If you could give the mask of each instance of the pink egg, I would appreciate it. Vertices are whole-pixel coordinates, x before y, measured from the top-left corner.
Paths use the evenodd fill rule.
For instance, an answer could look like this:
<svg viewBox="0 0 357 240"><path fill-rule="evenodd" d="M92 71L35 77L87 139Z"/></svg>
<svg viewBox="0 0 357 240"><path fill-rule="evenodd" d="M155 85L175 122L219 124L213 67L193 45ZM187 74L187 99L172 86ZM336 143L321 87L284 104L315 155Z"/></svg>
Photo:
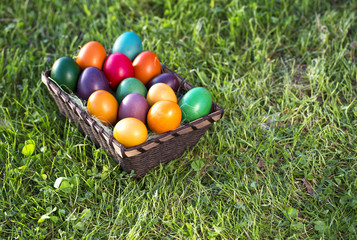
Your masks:
<svg viewBox="0 0 357 240"><path fill-rule="evenodd" d="M108 57L105 61L103 67L103 71L108 79L110 87L114 90L118 87L119 83L123 80L130 77L134 77L135 75L134 69L132 63L129 58L125 55L121 53L114 53L108 56Z"/></svg>

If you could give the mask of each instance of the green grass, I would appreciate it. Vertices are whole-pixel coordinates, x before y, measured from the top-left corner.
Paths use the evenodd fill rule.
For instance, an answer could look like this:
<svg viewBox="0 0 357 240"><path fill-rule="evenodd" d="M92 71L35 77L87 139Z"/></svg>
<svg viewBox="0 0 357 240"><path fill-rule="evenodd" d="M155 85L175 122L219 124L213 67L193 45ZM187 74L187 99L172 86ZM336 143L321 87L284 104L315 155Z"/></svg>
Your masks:
<svg viewBox="0 0 357 240"><path fill-rule="evenodd" d="M279 239L357 239L357 102L355 98L357 81L357 3L353 1L289 1L285 0L233 1L156 1L54 1L6 1L0 5L0 77L0 239ZM63 56L75 56L80 46L91 40L97 40L109 49L120 34L129 30L136 32L143 40L144 49L154 51L163 63L183 76L192 84L208 88L216 102L225 109L225 116L211 128L193 149L174 161L156 168L140 180L124 172L102 149L98 149L66 119L60 116L57 106L40 80L41 72L50 68L56 59ZM54 184L62 177L62 186L57 189Z"/></svg>

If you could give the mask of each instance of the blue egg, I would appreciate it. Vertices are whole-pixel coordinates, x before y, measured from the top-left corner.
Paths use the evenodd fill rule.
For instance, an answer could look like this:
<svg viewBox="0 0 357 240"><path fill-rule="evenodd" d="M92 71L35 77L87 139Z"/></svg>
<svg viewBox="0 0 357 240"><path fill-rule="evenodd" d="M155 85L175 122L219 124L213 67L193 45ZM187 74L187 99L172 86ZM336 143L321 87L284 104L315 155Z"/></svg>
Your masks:
<svg viewBox="0 0 357 240"><path fill-rule="evenodd" d="M133 61L137 55L143 51L142 42L140 38L136 33L132 32L125 32L118 37L115 42L112 49L112 52L115 53L117 52L125 54L131 61Z"/></svg>

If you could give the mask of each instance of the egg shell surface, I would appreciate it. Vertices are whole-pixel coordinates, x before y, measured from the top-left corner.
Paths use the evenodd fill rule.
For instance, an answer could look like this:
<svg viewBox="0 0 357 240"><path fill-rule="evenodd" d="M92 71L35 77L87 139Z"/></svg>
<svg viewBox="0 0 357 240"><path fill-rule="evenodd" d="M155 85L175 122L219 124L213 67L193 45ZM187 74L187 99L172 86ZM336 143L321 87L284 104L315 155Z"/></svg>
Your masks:
<svg viewBox="0 0 357 240"><path fill-rule="evenodd" d="M184 122L190 122L206 115L210 112L212 104L212 98L210 92L206 89L202 87L196 87L186 92L179 102L179 105L181 109L182 113L182 117Z"/></svg>
<svg viewBox="0 0 357 240"><path fill-rule="evenodd" d="M171 73L164 73L160 74L155 77L146 84L146 88L149 89L150 89L150 87L157 83L164 83L170 86L173 90L175 92L178 90L179 86L179 82L175 75Z"/></svg>
<svg viewBox="0 0 357 240"><path fill-rule="evenodd" d="M87 105L87 109L90 115L94 116L95 117L100 120L103 125L113 125L116 123L118 111L118 106L119 108L117 101L113 95L107 91L103 90L98 90L93 93L92 93L88 99Z"/></svg>
<svg viewBox="0 0 357 240"><path fill-rule="evenodd" d="M62 57L56 60L52 67L50 76L55 82L67 92L74 92L76 89L78 79L81 72L81 70L77 63L71 58L66 56L67 57Z"/></svg>
<svg viewBox="0 0 357 240"><path fill-rule="evenodd" d="M90 41L83 46L78 53L77 58L76 56L76 61L80 68L83 70L88 67L96 67L101 70L107 55L105 49L102 44L96 41Z"/></svg>
<svg viewBox="0 0 357 240"><path fill-rule="evenodd" d="M145 97L147 96L147 90L145 86L142 82L135 78L127 78L120 82L120 83L116 91L116 93L115 95L117 99L119 104L121 103L125 96L126 97L128 94L133 93L138 93Z"/></svg>
<svg viewBox="0 0 357 240"><path fill-rule="evenodd" d="M105 74L108 79L110 87L115 91L122 80L135 76L134 69L132 63L129 58L125 55L121 53L111 53L105 61L103 66L103 70Z"/></svg>
<svg viewBox="0 0 357 240"><path fill-rule="evenodd" d="M164 83L157 83L150 88L147 94L147 99L149 106L151 106L156 103L156 102L165 100L170 101L177 103L177 98L175 93L170 86Z"/></svg>
<svg viewBox="0 0 357 240"><path fill-rule="evenodd" d="M147 129L144 123L139 120L135 118L126 118L119 121L118 122L115 126L113 130L113 135L116 140L126 148L135 147L133 146L139 145L145 142L147 138L148 132L147 134Z"/></svg>
<svg viewBox="0 0 357 240"><path fill-rule="evenodd" d="M182 115L180 108L177 103L170 101L159 101L154 104L149 110L147 117L147 122L150 129L154 132L159 134L176 129L180 124L181 123Z"/></svg>
<svg viewBox="0 0 357 240"><path fill-rule="evenodd" d="M142 42L140 38L136 33L132 32L126 32L122 34L116 39L116 40L113 46L112 51L113 53L118 52L125 54L131 61L133 61L137 55L141 53L143 50Z"/></svg>
<svg viewBox="0 0 357 240"><path fill-rule="evenodd" d="M146 123L146 119L149 108L149 106L145 98L145 97L140 94L136 93L131 93L126 96L121 103L119 108L118 117L119 120L126 118L131 117L138 119L144 123L145 124Z"/></svg>
<svg viewBox="0 0 357 240"><path fill-rule="evenodd" d="M160 61L156 54L152 52L148 51L143 51L145 52L142 52L134 59L133 64L134 69L135 73L135 78L139 79L144 85L146 84L153 78L161 73L161 66Z"/></svg>
<svg viewBox="0 0 357 240"><path fill-rule="evenodd" d="M77 87L77 94L80 98L84 100L88 100L89 96L94 92L98 90L103 90L110 91L109 83L108 80L105 75L102 71L95 67L88 67L82 72L78 80Z"/></svg>

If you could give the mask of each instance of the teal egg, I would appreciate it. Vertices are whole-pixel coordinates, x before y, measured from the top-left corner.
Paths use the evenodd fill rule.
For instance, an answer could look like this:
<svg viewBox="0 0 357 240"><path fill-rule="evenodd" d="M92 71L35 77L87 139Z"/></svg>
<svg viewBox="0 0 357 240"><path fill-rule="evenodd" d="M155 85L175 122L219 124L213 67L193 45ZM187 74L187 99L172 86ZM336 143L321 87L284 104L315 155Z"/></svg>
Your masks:
<svg viewBox="0 0 357 240"><path fill-rule="evenodd" d="M117 52L125 54L131 61L133 61L137 55L143 51L142 42L140 38L136 33L132 32L125 32L118 37L115 42L112 49L112 52L115 53Z"/></svg>
<svg viewBox="0 0 357 240"><path fill-rule="evenodd" d="M63 89L67 92L75 92L77 84L78 79L81 72L80 68L78 65L72 58L68 57L60 57L62 58L57 59L53 65L51 71L51 78Z"/></svg>
<svg viewBox="0 0 357 240"><path fill-rule="evenodd" d="M137 93L145 97L146 99L147 91L146 86L139 80L135 78L126 78L120 83L116 91L116 95L115 95L118 102L120 104L125 97L129 94L133 93Z"/></svg>
<svg viewBox="0 0 357 240"><path fill-rule="evenodd" d="M179 105L181 109L182 113L182 117L183 121L187 123L202 117L209 114L212 104L212 98L210 92L206 89L202 87L198 87L190 90L185 94L184 95L179 102Z"/></svg>

